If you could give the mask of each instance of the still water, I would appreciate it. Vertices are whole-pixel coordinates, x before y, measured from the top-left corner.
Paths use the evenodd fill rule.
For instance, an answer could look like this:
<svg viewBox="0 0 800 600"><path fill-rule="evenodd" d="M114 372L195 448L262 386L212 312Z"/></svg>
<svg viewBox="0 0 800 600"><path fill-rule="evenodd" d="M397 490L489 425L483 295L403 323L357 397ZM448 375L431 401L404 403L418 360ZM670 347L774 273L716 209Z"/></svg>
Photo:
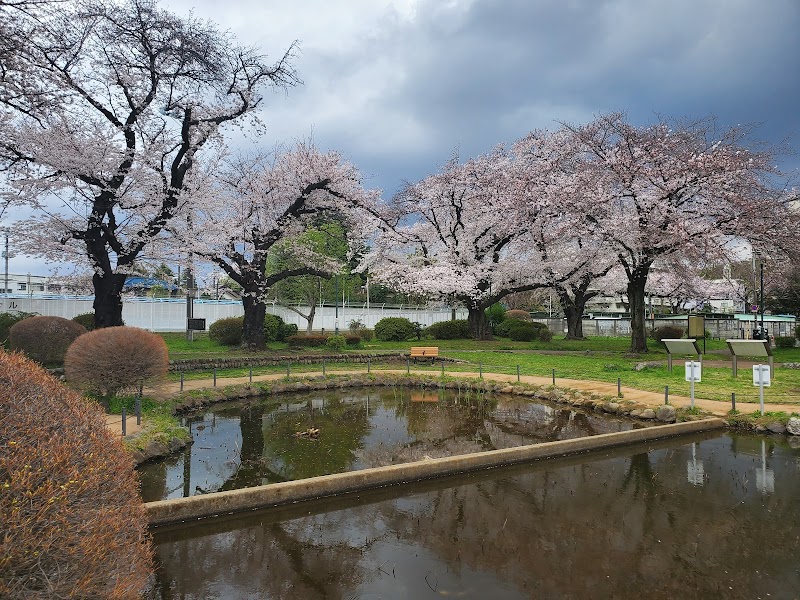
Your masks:
<svg viewBox="0 0 800 600"><path fill-rule="evenodd" d="M259 401L218 405L186 417L184 422L191 427L194 443L183 453L165 460L145 465L139 471L144 501L195 495L438 457L476 452L619 431L644 426L639 422L530 401L518 397L459 394L451 390L421 390L379 388L371 390L340 391L281 396L281 402L268 398Z"/></svg>
<svg viewBox="0 0 800 600"><path fill-rule="evenodd" d="M493 600L531 598L800 598L800 451L782 438L728 435L698 436L439 480L221 520L154 533L158 570L148 597L163 599L249 598L360 599L489 598Z"/></svg>

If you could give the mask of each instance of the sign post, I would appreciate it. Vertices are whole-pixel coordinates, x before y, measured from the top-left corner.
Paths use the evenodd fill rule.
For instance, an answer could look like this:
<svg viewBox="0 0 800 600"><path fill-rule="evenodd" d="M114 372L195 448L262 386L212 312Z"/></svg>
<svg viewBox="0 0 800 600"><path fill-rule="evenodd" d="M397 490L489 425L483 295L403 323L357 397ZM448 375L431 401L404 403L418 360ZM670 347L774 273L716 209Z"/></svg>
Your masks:
<svg viewBox="0 0 800 600"><path fill-rule="evenodd" d="M694 409L695 403L695 382L701 382L702 363L695 361L685 361L685 380L690 382L690 394L691 402L690 407Z"/></svg>
<svg viewBox="0 0 800 600"><path fill-rule="evenodd" d="M770 387L770 366L759 364L753 366L753 385L759 387L760 409L761 415L763 416L765 411L764 406L764 387Z"/></svg>

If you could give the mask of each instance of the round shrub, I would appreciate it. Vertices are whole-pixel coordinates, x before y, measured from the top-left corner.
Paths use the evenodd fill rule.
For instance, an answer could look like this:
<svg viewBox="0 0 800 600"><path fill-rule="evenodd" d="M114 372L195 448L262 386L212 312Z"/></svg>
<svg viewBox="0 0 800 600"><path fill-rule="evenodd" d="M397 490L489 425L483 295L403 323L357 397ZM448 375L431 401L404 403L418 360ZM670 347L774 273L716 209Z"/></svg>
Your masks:
<svg viewBox="0 0 800 600"><path fill-rule="evenodd" d="M68 382L72 385L107 398L125 389L136 389L140 386L164 377L168 369L168 353L166 345L162 337L142 329L124 326L97 329L82 336L69 347L64 361L65 373Z"/></svg>
<svg viewBox="0 0 800 600"><path fill-rule="evenodd" d="M795 337L784 336L780 336L775 338L775 343L776 347L781 348L794 348L796 340Z"/></svg>
<svg viewBox="0 0 800 600"><path fill-rule="evenodd" d="M683 337L684 333L684 329L681 327L673 325L663 325L655 328L651 334L651 337L656 340L660 341L664 339L679 339Z"/></svg>
<svg viewBox="0 0 800 600"><path fill-rule="evenodd" d="M280 316L269 313L265 314L264 329L266 342L285 341L287 337L297 334L299 328L294 324L286 324Z"/></svg>
<svg viewBox="0 0 800 600"><path fill-rule="evenodd" d="M530 321L532 317L528 311L513 309L505 312L505 319L513 319L526 321Z"/></svg>
<svg viewBox="0 0 800 600"><path fill-rule="evenodd" d="M416 327L411 321L405 318L397 317L388 317L382 319L376 323L374 330L375 335L379 341L404 341L416 335Z"/></svg>
<svg viewBox="0 0 800 600"><path fill-rule="evenodd" d="M5 348L9 348L8 340L10 328L21 320L37 315L34 313L18 312L5 312L0 314L0 345Z"/></svg>
<svg viewBox="0 0 800 600"><path fill-rule="evenodd" d="M443 321L435 323L428 327L425 331L427 335L439 340L462 339L468 339L471 337L470 333L469 322L466 320L451 320L449 321Z"/></svg>
<svg viewBox="0 0 800 600"><path fill-rule="evenodd" d="M0 352L0 468L0 524L0 597L40 600L55 598L135 598L144 589L152 567L147 523L131 458L107 427L101 410L58 382L34 363L19 354Z"/></svg>
<svg viewBox="0 0 800 600"><path fill-rule="evenodd" d="M341 352L346 347L347 343L347 339L342 335L332 335L327 338L325 343L326 347L332 351L337 352Z"/></svg>
<svg viewBox="0 0 800 600"><path fill-rule="evenodd" d="M217 320L209 326L209 339L223 345L231 346L240 345L242 342L244 317L230 317Z"/></svg>
<svg viewBox="0 0 800 600"><path fill-rule="evenodd" d="M86 329L81 325L71 320L53 316L36 316L21 321L12 326L9 332L9 344L11 349L22 351L30 358L44 365L62 365L68 348L78 337L86 333Z"/></svg>
<svg viewBox="0 0 800 600"><path fill-rule="evenodd" d="M94 330L95 326L94 313L82 313L72 318L72 321L78 323L84 327L88 331Z"/></svg>

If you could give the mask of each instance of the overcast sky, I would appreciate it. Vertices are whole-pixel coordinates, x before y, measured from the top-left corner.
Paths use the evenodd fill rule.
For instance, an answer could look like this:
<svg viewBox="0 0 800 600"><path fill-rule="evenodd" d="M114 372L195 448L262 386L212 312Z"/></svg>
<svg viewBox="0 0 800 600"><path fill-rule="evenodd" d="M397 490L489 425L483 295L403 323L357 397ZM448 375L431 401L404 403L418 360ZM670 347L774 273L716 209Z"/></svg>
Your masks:
<svg viewBox="0 0 800 600"><path fill-rule="evenodd" d="M338 150L362 169L369 186L382 188L387 198L404 182L417 180L434 171L456 151L463 157L478 154L537 128L555 128L560 121L582 123L601 113L622 110L638 125L653 121L656 116L717 116L721 125L760 124L759 137L775 143L787 139L797 149L800 141L800 0L288 0L161 0L173 12L210 19L248 45L255 45L276 60L295 39L301 49L294 64L304 84L285 93L269 94L262 108L268 131L265 146L312 135L320 148ZM783 168L797 168L797 156L781 160Z"/></svg>
<svg viewBox="0 0 800 600"><path fill-rule="evenodd" d="M535 128L554 128L559 121L586 122L599 113L622 110L637 124L649 123L657 116L717 116L722 125L761 123L760 137L776 142L790 135L797 144L800 123L800 0L319 0L273 1L163 0L172 10L213 20L245 43L259 46L275 59L295 39L301 44L296 66L304 86L268 98L264 113L271 142L312 135L321 147L340 150L390 196L404 180L416 180L435 170L456 150L465 157L517 138Z"/></svg>

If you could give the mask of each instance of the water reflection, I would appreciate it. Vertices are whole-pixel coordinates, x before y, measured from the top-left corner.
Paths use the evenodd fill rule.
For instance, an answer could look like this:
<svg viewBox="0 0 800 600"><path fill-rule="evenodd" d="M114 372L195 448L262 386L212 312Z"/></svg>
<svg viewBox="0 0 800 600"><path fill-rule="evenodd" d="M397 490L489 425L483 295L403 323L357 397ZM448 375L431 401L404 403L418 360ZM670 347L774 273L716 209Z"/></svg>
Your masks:
<svg viewBox="0 0 800 600"><path fill-rule="evenodd" d="M147 501L208 493L399 463L585 436L638 427L639 423L506 396L462 395L450 390L414 390L380 389L292 395L281 398L280 403L269 399L253 403L228 403L185 417L195 442L184 454L141 467L142 496Z"/></svg>
<svg viewBox="0 0 800 600"><path fill-rule="evenodd" d="M800 481L795 470L800 451L779 440L729 435L708 439L696 437L688 444L682 439L591 455L378 491L347 498L156 533L159 572L150 594L152 598L421 598L438 596L472 598L794 598L800 596L800 511L795 510ZM766 496L754 480L752 468L763 469L768 445L777 488ZM686 464L704 464L703 486L686 477Z"/></svg>
<svg viewBox="0 0 800 600"><path fill-rule="evenodd" d="M687 480L691 485L701 486L703 485L705 476L704 471L703 461L697 459L696 452L696 443L692 443L691 447L692 451L692 457L690 461L687 461Z"/></svg>

